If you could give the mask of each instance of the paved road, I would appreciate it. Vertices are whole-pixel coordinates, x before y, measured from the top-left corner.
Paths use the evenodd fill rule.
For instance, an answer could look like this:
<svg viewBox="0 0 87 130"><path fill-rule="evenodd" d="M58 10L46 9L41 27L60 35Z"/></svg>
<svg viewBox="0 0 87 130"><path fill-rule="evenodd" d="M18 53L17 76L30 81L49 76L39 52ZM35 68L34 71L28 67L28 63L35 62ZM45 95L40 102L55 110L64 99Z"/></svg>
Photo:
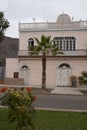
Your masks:
<svg viewBox="0 0 87 130"><path fill-rule="evenodd" d="M40 108L47 108L62 109L67 109L70 110L68 109L75 110L87 110L87 96L80 96L66 95L50 95L40 94L35 95L37 96L37 100L35 104L35 107Z"/></svg>

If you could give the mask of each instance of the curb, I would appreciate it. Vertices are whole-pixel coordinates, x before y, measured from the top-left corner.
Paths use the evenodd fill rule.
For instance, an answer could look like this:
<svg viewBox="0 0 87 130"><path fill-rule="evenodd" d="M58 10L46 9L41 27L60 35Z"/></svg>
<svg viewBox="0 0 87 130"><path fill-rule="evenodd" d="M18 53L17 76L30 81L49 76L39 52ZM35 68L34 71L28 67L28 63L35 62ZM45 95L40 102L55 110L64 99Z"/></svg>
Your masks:
<svg viewBox="0 0 87 130"><path fill-rule="evenodd" d="M83 112L87 113L87 110L83 110L71 109L63 109L51 108L45 108L39 107L35 107L36 110L42 110L53 111L66 112ZM5 107L1 105L0 105L0 108L7 108L9 107Z"/></svg>
<svg viewBox="0 0 87 130"><path fill-rule="evenodd" d="M83 110L71 109L61 109L49 108L40 108L42 107L38 108L40 107L36 108L38 107L34 108L37 110L41 110L54 111L67 112L87 112L87 110Z"/></svg>

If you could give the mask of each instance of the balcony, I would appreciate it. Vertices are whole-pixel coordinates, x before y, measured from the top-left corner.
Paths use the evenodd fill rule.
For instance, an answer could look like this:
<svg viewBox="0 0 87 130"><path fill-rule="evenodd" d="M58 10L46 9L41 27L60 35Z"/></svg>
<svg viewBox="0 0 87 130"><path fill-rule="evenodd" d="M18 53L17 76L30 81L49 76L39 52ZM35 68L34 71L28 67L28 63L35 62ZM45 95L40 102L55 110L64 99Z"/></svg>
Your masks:
<svg viewBox="0 0 87 130"><path fill-rule="evenodd" d="M39 22L31 23L19 23L19 31L31 31L46 30L74 30L87 29L87 21L74 21L76 22L64 23L51 22L47 22L37 23Z"/></svg>
<svg viewBox="0 0 87 130"><path fill-rule="evenodd" d="M85 50L74 50L70 51L72 50L68 51L63 51L62 50L63 54L58 54L55 56L87 56L87 49L83 49ZM19 50L18 52L18 56L30 56L29 52L27 51L29 50ZM48 56L52 56L52 53L49 51L50 52L46 55ZM42 56L42 52L41 53L40 51L39 56Z"/></svg>

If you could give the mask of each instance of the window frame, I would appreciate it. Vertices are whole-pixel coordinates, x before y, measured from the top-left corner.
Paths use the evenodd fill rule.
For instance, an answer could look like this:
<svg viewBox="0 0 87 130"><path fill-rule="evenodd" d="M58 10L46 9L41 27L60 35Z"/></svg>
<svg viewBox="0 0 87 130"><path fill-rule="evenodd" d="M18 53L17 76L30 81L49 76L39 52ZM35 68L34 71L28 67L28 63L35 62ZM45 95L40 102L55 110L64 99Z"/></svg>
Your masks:
<svg viewBox="0 0 87 130"><path fill-rule="evenodd" d="M69 36L65 36L67 37L54 37L53 39L53 43L58 45L59 50L66 51L71 51L76 50L76 38L72 36L73 37Z"/></svg>

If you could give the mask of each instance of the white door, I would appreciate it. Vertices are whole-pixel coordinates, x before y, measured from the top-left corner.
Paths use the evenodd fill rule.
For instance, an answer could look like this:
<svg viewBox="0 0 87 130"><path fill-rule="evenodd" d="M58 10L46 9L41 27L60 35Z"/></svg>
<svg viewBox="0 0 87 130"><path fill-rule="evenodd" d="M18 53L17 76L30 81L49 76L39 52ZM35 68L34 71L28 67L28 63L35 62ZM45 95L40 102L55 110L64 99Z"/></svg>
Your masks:
<svg viewBox="0 0 87 130"><path fill-rule="evenodd" d="M71 73L71 69L66 67L59 67L57 70L57 86L70 86L70 79Z"/></svg>
<svg viewBox="0 0 87 130"><path fill-rule="evenodd" d="M20 73L20 77L24 79L24 84L27 85L29 84L29 73L28 69L22 68Z"/></svg>

